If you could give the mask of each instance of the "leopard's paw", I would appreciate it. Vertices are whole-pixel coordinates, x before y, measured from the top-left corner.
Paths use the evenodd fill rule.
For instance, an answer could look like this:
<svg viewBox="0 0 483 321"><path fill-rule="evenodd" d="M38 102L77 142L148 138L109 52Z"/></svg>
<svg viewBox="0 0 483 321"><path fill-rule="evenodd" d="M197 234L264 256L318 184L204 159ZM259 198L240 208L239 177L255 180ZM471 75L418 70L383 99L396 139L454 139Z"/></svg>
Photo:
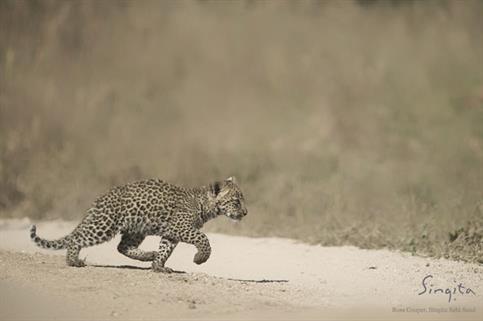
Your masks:
<svg viewBox="0 0 483 321"><path fill-rule="evenodd" d="M85 260L76 260L74 261L67 261L67 265L73 267L85 267L86 265Z"/></svg>
<svg viewBox="0 0 483 321"><path fill-rule="evenodd" d="M204 263L209 259L210 255L210 253L208 252L197 252L194 258L193 262L199 265Z"/></svg>
<svg viewBox="0 0 483 321"><path fill-rule="evenodd" d="M174 272L173 269L164 266L160 264L153 263L152 265L152 269L154 272L163 273L172 273Z"/></svg>

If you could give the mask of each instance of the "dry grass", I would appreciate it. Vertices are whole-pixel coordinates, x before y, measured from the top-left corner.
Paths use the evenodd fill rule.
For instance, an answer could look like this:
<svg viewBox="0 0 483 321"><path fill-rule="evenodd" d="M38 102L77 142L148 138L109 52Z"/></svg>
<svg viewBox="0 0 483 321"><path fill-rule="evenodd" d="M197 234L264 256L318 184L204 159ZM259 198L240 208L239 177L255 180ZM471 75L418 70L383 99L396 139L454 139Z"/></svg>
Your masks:
<svg viewBox="0 0 483 321"><path fill-rule="evenodd" d="M238 228L216 221L208 228L233 233L286 236L329 245L352 244L367 248L390 247L426 254L482 262L483 170L483 7L480 1L348 2L287 2L282 1L246 2L112 2L14 1L0 1L0 216L7 217L57 218L78 219L96 195L113 185L145 177L159 177L178 184L196 185L236 174L246 192L250 214Z"/></svg>

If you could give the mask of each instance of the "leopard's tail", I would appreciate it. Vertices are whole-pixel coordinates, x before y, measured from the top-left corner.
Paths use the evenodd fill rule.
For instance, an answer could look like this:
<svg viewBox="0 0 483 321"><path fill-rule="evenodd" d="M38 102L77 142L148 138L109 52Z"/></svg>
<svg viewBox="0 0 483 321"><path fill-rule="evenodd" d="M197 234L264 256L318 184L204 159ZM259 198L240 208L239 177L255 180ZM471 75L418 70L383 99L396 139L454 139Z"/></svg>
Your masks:
<svg viewBox="0 0 483 321"><path fill-rule="evenodd" d="M30 230L30 236L31 240L37 244L37 246L48 249L55 249L53 250L65 249L67 246L69 235L66 236L57 240L49 240L43 239L37 236L36 231L36 226L34 225L33 224Z"/></svg>

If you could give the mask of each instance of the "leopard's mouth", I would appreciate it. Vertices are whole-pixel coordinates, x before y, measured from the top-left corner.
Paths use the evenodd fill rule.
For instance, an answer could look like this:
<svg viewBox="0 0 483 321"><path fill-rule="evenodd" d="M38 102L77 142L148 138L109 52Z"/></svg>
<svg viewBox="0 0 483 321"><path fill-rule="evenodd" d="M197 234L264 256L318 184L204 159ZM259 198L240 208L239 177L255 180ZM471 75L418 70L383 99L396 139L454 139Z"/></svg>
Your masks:
<svg viewBox="0 0 483 321"><path fill-rule="evenodd" d="M227 215L231 220L237 222L241 221L241 220L243 216L241 215Z"/></svg>

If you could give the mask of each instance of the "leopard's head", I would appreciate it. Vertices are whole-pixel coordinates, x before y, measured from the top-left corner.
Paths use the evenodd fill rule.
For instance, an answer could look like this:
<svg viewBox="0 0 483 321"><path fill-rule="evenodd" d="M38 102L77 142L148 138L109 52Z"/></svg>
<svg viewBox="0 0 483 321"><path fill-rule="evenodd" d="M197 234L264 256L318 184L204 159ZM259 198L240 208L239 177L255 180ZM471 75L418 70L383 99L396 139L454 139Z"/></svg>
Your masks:
<svg viewBox="0 0 483 321"><path fill-rule="evenodd" d="M234 220L240 221L247 213L247 209L245 205L245 200L241 190L236 181L235 177L231 177L221 182L214 183L212 187L218 209L219 209L220 213Z"/></svg>

